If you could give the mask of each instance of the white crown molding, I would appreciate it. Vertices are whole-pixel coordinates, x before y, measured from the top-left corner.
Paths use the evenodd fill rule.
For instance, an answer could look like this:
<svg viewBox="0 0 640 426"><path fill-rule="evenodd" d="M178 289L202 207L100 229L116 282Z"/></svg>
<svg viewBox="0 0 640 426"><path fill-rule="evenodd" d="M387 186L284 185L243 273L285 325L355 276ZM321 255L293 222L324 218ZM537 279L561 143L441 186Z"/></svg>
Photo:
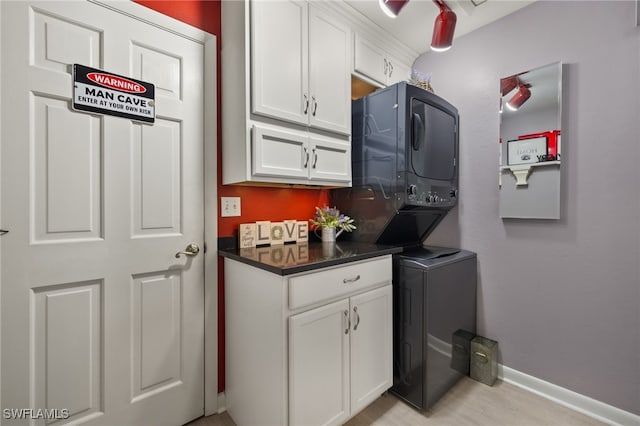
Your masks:
<svg viewBox="0 0 640 426"><path fill-rule="evenodd" d="M346 21L353 31L363 34L368 39L374 42L383 49L393 53L393 56L411 66L420 54L402 42L393 35L384 29L342 0L332 0L328 1L313 1L314 7L320 7L326 10L332 11Z"/></svg>
<svg viewBox="0 0 640 426"><path fill-rule="evenodd" d="M509 383L591 417L611 425L630 426L640 426L640 416L631 413L586 396L526 374L511 368L498 364L498 377L505 382Z"/></svg>

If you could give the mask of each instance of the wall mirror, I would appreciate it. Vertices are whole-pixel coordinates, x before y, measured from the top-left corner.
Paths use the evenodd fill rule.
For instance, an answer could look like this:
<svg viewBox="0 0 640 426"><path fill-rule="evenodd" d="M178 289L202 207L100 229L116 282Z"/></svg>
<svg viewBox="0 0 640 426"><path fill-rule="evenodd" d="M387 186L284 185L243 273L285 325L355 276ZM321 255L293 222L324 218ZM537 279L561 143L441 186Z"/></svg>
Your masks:
<svg viewBox="0 0 640 426"><path fill-rule="evenodd" d="M500 81L500 119L499 164L500 216L506 218L560 219L560 169L562 159L561 144L562 67L559 61L539 68L504 77Z"/></svg>

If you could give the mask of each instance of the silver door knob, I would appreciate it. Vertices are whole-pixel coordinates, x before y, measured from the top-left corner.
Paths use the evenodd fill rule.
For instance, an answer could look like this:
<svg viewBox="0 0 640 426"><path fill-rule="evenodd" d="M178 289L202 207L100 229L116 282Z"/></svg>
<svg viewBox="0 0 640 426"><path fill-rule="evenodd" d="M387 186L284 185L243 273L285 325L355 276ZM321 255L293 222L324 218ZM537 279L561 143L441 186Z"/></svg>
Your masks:
<svg viewBox="0 0 640 426"><path fill-rule="evenodd" d="M185 249L185 251L176 252L175 257L178 258L182 255L193 257L199 254L200 249L197 243L190 243Z"/></svg>

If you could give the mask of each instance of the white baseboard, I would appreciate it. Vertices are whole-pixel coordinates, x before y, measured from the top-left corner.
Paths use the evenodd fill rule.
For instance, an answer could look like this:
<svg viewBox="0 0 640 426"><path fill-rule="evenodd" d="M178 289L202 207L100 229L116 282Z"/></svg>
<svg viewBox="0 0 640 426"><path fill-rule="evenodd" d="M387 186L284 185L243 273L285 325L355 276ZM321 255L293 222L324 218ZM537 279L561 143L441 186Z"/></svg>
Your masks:
<svg viewBox="0 0 640 426"><path fill-rule="evenodd" d="M224 392L220 392L219 394L218 392L218 408L217 413L220 414L226 411L226 397Z"/></svg>
<svg viewBox="0 0 640 426"><path fill-rule="evenodd" d="M511 368L498 364L498 377L506 382L517 386L579 412L611 425L630 426L640 426L640 416L634 414L620 409L567 389L526 374Z"/></svg>

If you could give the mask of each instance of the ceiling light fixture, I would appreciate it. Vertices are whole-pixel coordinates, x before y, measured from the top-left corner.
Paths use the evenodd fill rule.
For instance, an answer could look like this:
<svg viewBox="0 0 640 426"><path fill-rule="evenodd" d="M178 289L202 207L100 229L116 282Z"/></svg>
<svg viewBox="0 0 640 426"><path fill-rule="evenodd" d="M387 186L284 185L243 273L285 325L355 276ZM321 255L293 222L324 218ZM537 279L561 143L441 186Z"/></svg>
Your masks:
<svg viewBox="0 0 640 426"><path fill-rule="evenodd" d="M531 96L531 92L529 89L528 85L519 82L518 87L519 85L517 92L513 96L506 104L509 109L513 111L517 111Z"/></svg>
<svg viewBox="0 0 640 426"><path fill-rule="evenodd" d="M396 18L399 13L404 6L410 1L408 0L379 0L379 5L382 10L385 14L391 18Z"/></svg>
<svg viewBox="0 0 640 426"><path fill-rule="evenodd" d="M457 19L456 15L446 4L443 0L432 0L440 8L440 12L435 21L431 45L431 49L438 52L446 51L451 48Z"/></svg>

